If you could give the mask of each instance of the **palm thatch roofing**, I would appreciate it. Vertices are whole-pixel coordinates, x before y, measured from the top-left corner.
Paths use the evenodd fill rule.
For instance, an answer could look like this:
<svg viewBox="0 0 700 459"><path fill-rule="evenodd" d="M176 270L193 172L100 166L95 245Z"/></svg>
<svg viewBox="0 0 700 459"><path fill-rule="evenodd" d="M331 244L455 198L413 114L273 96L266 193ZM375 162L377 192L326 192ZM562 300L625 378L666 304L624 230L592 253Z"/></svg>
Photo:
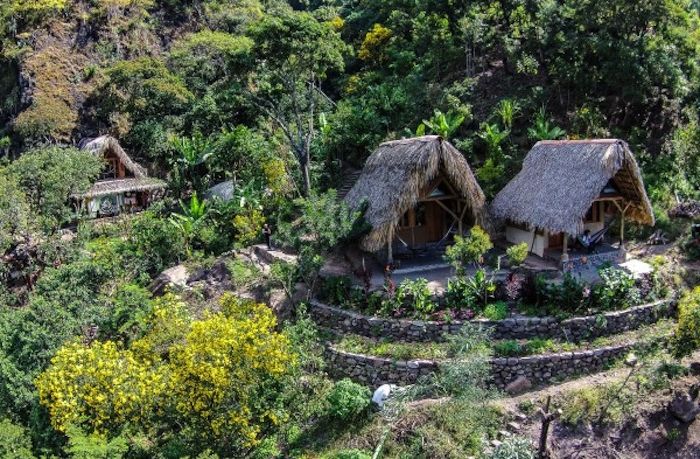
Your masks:
<svg viewBox="0 0 700 459"><path fill-rule="evenodd" d="M165 182L155 178L145 177L139 178L132 178L114 179L96 182L86 193L78 194L73 197L82 198L93 198L103 196L128 192L137 192L161 190L167 187Z"/></svg>
<svg viewBox="0 0 700 459"><path fill-rule="evenodd" d="M452 145L438 136L425 136L415 138L385 142L369 157L359 178L344 200L353 208L359 208L365 200L368 206L364 217L372 225L372 231L361 240L361 248L368 251L377 251L386 245L401 217L421 199L426 187L441 174L446 178L459 196L466 200L473 219L481 225L486 225L485 197L464 156Z"/></svg>
<svg viewBox="0 0 700 459"><path fill-rule="evenodd" d="M115 138L107 135L104 135L96 138L84 140L81 144L81 149L91 152L96 156L103 157L109 152L113 153L124 164L125 168L133 174L137 178L142 178L147 176L145 169L137 163L133 161L123 149Z"/></svg>
<svg viewBox="0 0 700 459"><path fill-rule="evenodd" d="M97 181L87 192L73 195L74 198L92 198L102 196L127 192L136 192L151 191L164 189L168 186L165 181L154 178L148 177L146 170L141 166L130 158L120 145L116 139L108 135L104 135L93 139L86 139L80 142L81 149L88 151L99 157L103 157L110 152L116 156L123 163L125 168L132 173L134 177L113 179Z"/></svg>
<svg viewBox="0 0 700 459"><path fill-rule="evenodd" d="M626 142L616 139L589 140L539 141L531 150L525 158L522 169L495 198L491 206L491 215L500 220L509 220L535 228L545 229L553 233L564 232L570 234L580 234L583 229L583 219L592 203L611 179L629 207L624 217L643 224L654 225L654 218L652 208L644 188L643 180L637 163Z"/></svg>

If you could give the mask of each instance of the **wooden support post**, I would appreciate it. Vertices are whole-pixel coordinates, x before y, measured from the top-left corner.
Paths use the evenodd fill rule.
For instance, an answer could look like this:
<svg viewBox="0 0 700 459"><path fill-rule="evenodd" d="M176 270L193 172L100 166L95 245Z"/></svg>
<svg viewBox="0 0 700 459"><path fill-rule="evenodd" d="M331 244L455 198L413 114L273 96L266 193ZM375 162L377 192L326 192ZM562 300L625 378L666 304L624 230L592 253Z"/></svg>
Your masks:
<svg viewBox="0 0 700 459"><path fill-rule="evenodd" d="M462 204L460 200L456 200L457 207L457 211L460 215L460 218L458 222L458 233L461 237L463 231L463 227L462 216L463 216L462 211Z"/></svg>
<svg viewBox="0 0 700 459"><path fill-rule="evenodd" d="M620 249L624 249L624 233L625 219L625 215L626 211L630 208L631 203L627 203L625 207L623 209L617 201L613 201L615 205L618 209L620 212L621 217L620 236Z"/></svg>
<svg viewBox="0 0 700 459"><path fill-rule="evenodd" d="M568 234L565 232L563 232L563 240L562 247L561 262L566 264L569 260L568 249Z"/></svg>
<svg viewBox="0 0 700 459"><path fill-rule="evenodd" d="M389 232L388 240L387 245L387 263L389 264L393 264L393 248L392 246L393 244L394 228L392 227Z"/></svg>

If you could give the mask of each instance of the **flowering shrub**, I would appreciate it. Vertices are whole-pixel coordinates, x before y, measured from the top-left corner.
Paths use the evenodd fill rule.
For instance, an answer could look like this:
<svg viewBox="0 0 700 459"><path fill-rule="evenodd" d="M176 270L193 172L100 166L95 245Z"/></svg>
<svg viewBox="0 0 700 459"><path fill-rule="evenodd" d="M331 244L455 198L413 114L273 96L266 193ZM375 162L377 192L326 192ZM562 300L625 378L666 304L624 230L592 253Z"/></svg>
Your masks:
<svg viewBox="0 0 700 459"><path fill-rule="evenodd" d="M240 300L229 294L221 299L221 313L207 313L201 320L193 320L177 297L170 294L157 302L147 322L147 332L126 350L113 342L95 342L89 346L76 342L63 346L52 360L51 365L36 381L41 403L49 410L52 426L65 433L71 425L82 426L89 432L117 434L126 424L147 431L155 427L157 418L170 417L171 425L180 425L197 440L234 456L258 443L263 426L277 424L284 420L285 413L275 401L277 394L268 387L296 366L297 357L291 353L287 337L275 331L276 318L268 306Z"/></svg>

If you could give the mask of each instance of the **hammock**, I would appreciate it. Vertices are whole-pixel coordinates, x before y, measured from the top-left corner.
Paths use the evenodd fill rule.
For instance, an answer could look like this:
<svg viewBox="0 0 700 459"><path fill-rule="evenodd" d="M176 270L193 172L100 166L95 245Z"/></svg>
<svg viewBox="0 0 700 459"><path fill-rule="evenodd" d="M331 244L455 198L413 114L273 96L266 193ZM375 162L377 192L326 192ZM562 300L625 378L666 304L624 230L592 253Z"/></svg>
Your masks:
<svg viewBox="0 0 700 459"><path fill-rule="evenodd" d="M423 247L420 250L429 250L433 248L439 247L448 237L452 232L456 223L456 220L454 220L449 228L442 238L438 241L432 243L428 243ZM397 234L396 237L401 244L413 254L415 255L419 250L412 247L407 243Z"/></svg>
<svg viewBox="0 0 700 459"><path fill-rule="evenodd" d="M582 235L577 236L577 241L581 246L590 250L594 248L601 242L602 242L605 235L611 226L614 220L607 225L602 229L590 235L588 243L583 239Z"/></svg>

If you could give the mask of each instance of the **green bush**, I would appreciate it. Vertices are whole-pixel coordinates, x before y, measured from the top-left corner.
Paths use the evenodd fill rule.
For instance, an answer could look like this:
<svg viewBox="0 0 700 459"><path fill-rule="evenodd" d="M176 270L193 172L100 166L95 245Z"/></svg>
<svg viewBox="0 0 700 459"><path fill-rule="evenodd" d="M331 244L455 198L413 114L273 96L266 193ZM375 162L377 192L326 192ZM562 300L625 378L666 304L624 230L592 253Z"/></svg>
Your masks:
<svg viewBox="0 0 700 459"><path fill-rule="evenodd" d="M454 244L448 247L445 252L445 258L454 266L457 271L458 275L463 275L466 266L473 264L481 265L483 262L483 257L493 246L488 233L478 226L473 226L468 237L456 236Z"/></svg>
<svg viewBox="0 0 700 459"><path fill-rule="evenodd" d="M611 268L604 268L599 271L601 282L595 286L593 293L596 307L602 310L624 309L635 305L639 303L641 299L633 277L621 269Z"/></svg>
<svg viewBox="0 0 700 459"><path fill-rule="evenodd" d="M700 347L700 286L690 291L685 293L681 299L678 306L678 322L672 340L672 349L674 356L680 358L689 355L694 351Z"/></svg>
<svg viewBox="0 0 700 459"><path fill-rule="evenodd" d="M529 248L527 242L522 242L518 244L511 246L506 249L506 254L508 258L509 262L511 266L520 266L524 262L528 255Z"/></svg>
<svg viewBox="0 0 700 459"><path fill-rule="evenodd" d="M226 268L230 275L232 284L234 288L242 288L247 287L255 283L260 277L260 270L254 265L238 258L234 258L226 262Z"/></svg>
<svg viewBox="0 0 700 459"><path fill-rule="evenodd" d="M321 293L322 297L332 305L335 306L341 306L347 302L350 294L350 288L352 285L352 280L347 276L332 276L325 279L322 286Z"/></svg>
<svg viewBox="0 0 700 459"><path fill-rule="evenodd" d="M505 319L508 315L508 306L504 301L499 301L494 303L488 304L484 310L483 314L487 319L496 321Z"/></svg>
<svg viewBox="0 0 700 459"><path fill-rule="evenodd" d="M347 421L356 418L364 412L369 406L371 402L371 391L366 387L358 384L346 378L336 382L328 395L327 401L329 405L328 409L328 413L331 417L340 421Z"/></svg>
<svg viewBox="0 0 700 459"><path fill-rule="evenodd" d="M504 357L511 357L523 355L524 351L523 347L518 341L514 340L504 340L494 344L494 351L496 355Z"/></svg>
<svg viewBox="0 0 700 459"><path fill-rule="evenodd" d="M404 279L397 287L394 297L386 300L383 306L394 311L398 310L405 306L410 306L418 315L423 317L433 312L437 306L433 300L432 293L428 287L428 283L426 279L422 278L416 279Z"/></svg>

